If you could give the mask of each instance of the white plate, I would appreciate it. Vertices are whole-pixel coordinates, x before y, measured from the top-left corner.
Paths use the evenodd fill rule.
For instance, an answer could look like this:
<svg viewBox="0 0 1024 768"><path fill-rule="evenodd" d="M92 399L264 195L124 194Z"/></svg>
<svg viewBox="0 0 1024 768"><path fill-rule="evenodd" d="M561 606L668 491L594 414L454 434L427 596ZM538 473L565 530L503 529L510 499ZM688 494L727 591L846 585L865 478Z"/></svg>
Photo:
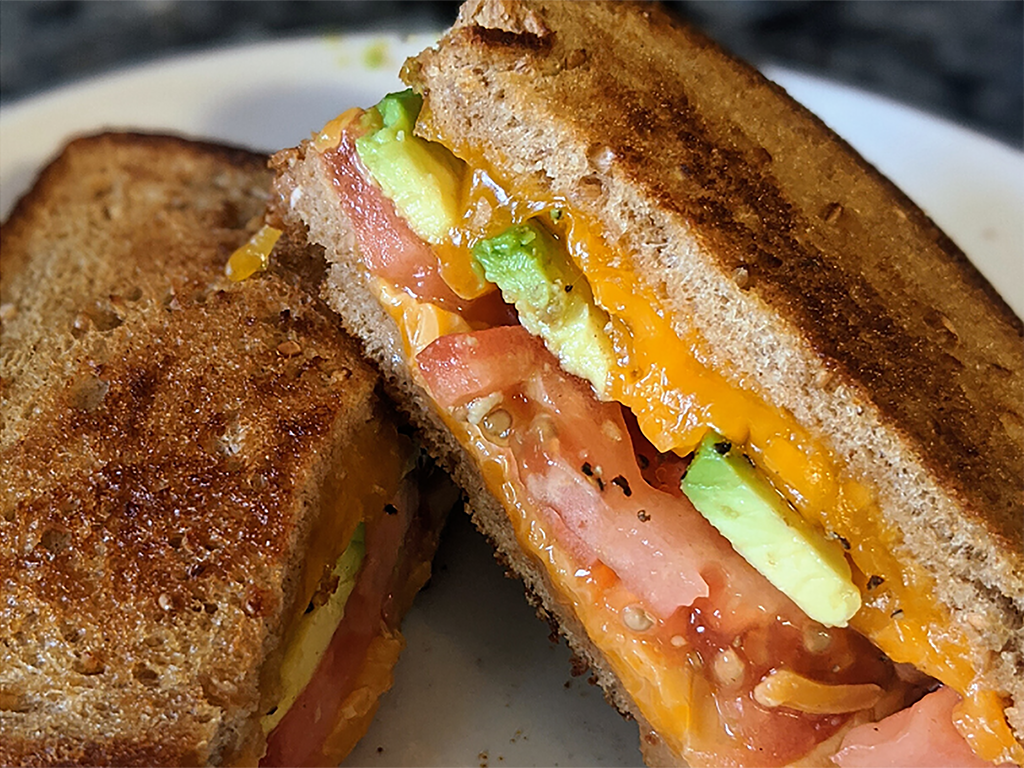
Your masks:
<svg viewBox="0 0 1024 768"><path fill-rule="evenodd" d="M396 670L396 681L368 735L348 760L350 764L483 766L542 765L640 765L636 728L616 715L585 677L571 678L566 647L548 641L548 629L525 603L519 583L505 580L486 543L459 517L450 527L436 563L434 579L403 625L409 645ZM430 43L430 36L403 38L365 35L293 40L223 50L160 62L85 81L4 108L0 118L0 216L5 216L41 167L71 135L111 128L171 131L269 150L294 145L347 106L374 104L383 93L401 86L395 75L403 59ZM767 73L820 116L918 202L969 255L1020 315L1024 312L1024 155L991 140L893 102L814 78L774 68Z"/></svg>

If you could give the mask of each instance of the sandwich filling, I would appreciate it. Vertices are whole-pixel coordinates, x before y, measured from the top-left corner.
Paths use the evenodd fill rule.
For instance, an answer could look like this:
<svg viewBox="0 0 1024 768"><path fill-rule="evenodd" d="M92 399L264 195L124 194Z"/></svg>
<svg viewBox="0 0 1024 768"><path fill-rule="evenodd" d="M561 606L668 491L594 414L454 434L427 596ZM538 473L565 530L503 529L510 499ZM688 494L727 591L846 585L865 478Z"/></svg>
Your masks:
<svg viewBox="0 0 1024 768"><path fill-rule="evenodd" d="M872 491L844 473L841 460L791 417L711 368L702 339L676 335L670 314L632 268L629 254L610 249L583 216L542 191L498 175L465 147L457 153L414 135L420 97L407 92L386 97L375 109L349 111L330 123L314 141L352 226L377 296L402 331L413 377L433 396L440 416L482 467L489 489L505 503L521 546L539 560L654 729L691 763L780 765L859 736L857 727L931 700L940 683L956 693L941 700L944 731L982 761L1021 761L1023 756L1003 717L1004 701L980 682L986 661L964 655L965 641L934 597L931 579L921 568L896 557L900 534L871 513ZM874 745L873 759L880 760L886 746Z"/></svg>
<svg viewBox="0 0 1024 768"><path fill-rule="evenodd" d="M330 477L335 504L324 507L308 546L294 613L283 635L279 663L268 663L264 676L262 728L268 742L260 765L321 765L339 762L366 732L381 695L391 687L393 667L404 644L397 623L427 579L441 519L453 501L450 486L433 481L417 463L414 446L388 422L372 420L363 424L350 438L342 465Z"/></svg>

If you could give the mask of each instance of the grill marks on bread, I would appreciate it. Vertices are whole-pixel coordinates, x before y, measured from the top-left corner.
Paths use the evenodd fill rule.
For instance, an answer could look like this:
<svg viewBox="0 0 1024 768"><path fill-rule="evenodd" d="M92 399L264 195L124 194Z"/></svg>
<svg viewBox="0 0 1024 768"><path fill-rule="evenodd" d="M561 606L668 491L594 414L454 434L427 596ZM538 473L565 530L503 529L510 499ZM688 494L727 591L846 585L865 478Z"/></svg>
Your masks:
<svg viewBox="0 0 1024 768"><path fill-rule="evenodd" d="M922 457L934 472L965 488L977 489L1007 545L1021 545L1020 525L1013 521L1020 502L1004 492L1015 471L1024 474L1022 444L1008 435L998 411L979 399L976 392L987 387L992 367L1010 371L994 359L979 371L969 371L958 355L959 338L946 317L916 296L919 310L927 313L925 322L909 324L905 306L889 302L861 270L859 261L837 258L818 247L819 238L804 236L827 225L853 228L856 215L836 202L811 219L801 212L807 209L791 202L772 170L772 158L764 148L741 149L727 136L717 136L681 91L670 95L656 91L649 94L635 92L622 96L626 104L656 100L659 108L640 107L628 113L626 134L608 133L608 147L623 159L624 175L656 197L661 206L691 223L704 251L716 257L727 275L742 269L748 280L744 288L791 315L813 348L848 380L855 380L870 392L874 403L896 423L917 425ZM670 172L656 177L653 163L631 142L635 136L675 136L671 154L663 147L657 162Z"/></svg>

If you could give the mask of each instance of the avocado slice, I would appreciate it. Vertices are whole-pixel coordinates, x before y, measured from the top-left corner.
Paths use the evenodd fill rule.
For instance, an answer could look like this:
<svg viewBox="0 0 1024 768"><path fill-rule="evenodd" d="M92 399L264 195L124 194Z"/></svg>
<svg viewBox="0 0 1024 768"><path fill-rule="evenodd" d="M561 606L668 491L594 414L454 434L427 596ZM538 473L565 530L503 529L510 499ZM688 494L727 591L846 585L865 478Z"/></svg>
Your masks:
<svg viewBox="0 0 1024 768"><path fill-rule="evenodd" d="M480 241L473 247L473 256L488 280L498 285L504 298L516 306L521 324L529 331L542 338L567 371L588 380L602 398L606 392L608 376L614 359L612 345L604 330L609 318L595 303L586 279L553 235L533 220L511 227L497 236Z"/></svg>
<svg viewBox="0 0 1024 768"><path fill-rule="evenodd" d="M710 431L702 441L681 483L682 490L697 509L732 545L741 556L815 621L827 626L844 627L861 606L861 596L851 577L851 570L840 545L830 540L804 520L738 449L718 434Z"/></svg>
<svg viewBox="0 0 1024 768"><path fill-rule="evenodd" d="M413 129L422 104L422 98L410 89L388 95L364 116L364 124L372 129L355 141L356 152L360 160L409 226L419 237L432 244L444 243L449 237L449 231L460 222L460 192L464 164L441 145L413 136Z"/></svg>
<svg viewBox="0 0 1024 768"><path fill-rule="evenodd" d="M261 719L264 733L269 733L280 721L311 679L345 613L347 601L355 587L356 579L365 557L365 524L360 522L346 548L335 563L331 574L339 580L335 590L322 605L311 609L302 617L286 650L279 669L282 688L276 707Z"/></svg>

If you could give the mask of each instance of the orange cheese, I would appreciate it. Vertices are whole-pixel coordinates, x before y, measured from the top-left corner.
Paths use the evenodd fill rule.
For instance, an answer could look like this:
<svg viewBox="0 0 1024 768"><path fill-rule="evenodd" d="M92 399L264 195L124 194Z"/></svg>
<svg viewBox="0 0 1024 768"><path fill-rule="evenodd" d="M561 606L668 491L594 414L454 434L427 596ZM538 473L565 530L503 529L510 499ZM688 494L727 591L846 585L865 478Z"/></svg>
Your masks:
<svg viewBox="0 0 1024 768"><path fill-rule="evenodd" d="M677 754L704 752L721 734L712 698L701 675L694 670L699 661L682 663L654 639L626 630L620 611L634 599L602 563L592 570L581 569L569 552L562 547L529 504L519 497L506 456L494 448L477 426L456 419L441 409L438 414L480 467L489 491L504 503L521 547L543 565L558 592L569 601L593 643L600 649L622 684L651 725ZM951 629L940 606L916 590L931 589L927 575L919 569L911 570L885 553L862 544L853 554L875 567L870 573L894 573L905 580L884 599L872 599L862 572L853 569L860 589L869 598L850 624L869 637L894 660L908 662L955 688L970 686L975 670L956 648L959 636ZM459 316L414 298L374 278L378 299L401 330L406 353L411 358L441 335L471 330ZM1017 746L1002 714L1002 706L989 690L969 693L957 725L979 755L1016 755ZM835 517L851 539L896 534L853 513L871 501L862 486L848 482L838 486L839 508L848 518ZM749 394L727 389L738 400L746 398L766 409ZM900 603L905 614L894 620L889 608ZM414 365L409 370L419 385L424 386ZM666 334L659 343L669 345L676 336ZM701 738L702 744L689 743L692 738Z"/></svg>
<svg viewBox="0 0 1024 768"><path fill-rule="evenodd" d="M479 427L454 418L446 411L438 408L438 415L479 465L489 491L504 503L520 546L542 563L558 591L570 601L574 610L587 629L590 638L606 657L623 685L654 727L668 739L672 748L681 753L685 745L682 739L688 729L678 726L689 722L692 669L670 662L656 642L626 630L617 610L608 599L618 580L603 567L592 573L581 569L572 557L547 530L532 508L520 499L506 457L494 449ZM380 302L401 330L407 353L415 354L440 335L438 329L446 325L446 311L421 302L379 280L374 280ZM414 364L409 370L420 386L425 386Z"/></svg>
<svg viewBox="0 0 1024 768"><path fill-rule="evenodd" d="M595 298L611 319L608 329L618 359L611 379L611 397L632 410L644 434L659 450L688 455L710 428L739 444L803 516L846 544L856 580L865 602L850 623L895 661L910 663L976 702L981 693L968 690L982 671L962 652L968 645L964 633L952 624L948 611L935 597L934 580L919 566L896 557L902 537L897 529L883 520L870 490L846 474L838 457L798 423L792 415L730 382L721 372L708 365L703 339L677 335L671 316L650 288L639 279L628 254L609 248L580 215L568 211L558 227L571 257L585 274ZM595 585L581 585L565 557L527 514L516 525L522 547L544 561L558 589L571 596L578 614L652 724L663 733L680 732L666 724L685 722L688 715L675 704L672 691L692 688L692 674L676 665L671 671L650 647L639 651L634 638L607 632L606 602ZM478 240L544 211L565 208L564 202L538 190L504 188L481 159L459 151L469 162L463 186L464 232L452 234L454 246L438 250L443 272L459 273L470 260L469 247ZM380 288L380 299L405 335L407 351L412 356L439 335L467 329L443 310L429 311L413 298ZM971 717L961 717L960 726L980 755L1017 748L999 707L972 705ZM459 423L448 426L480 459L492 492L506 500L508 509L520 509L500 469L489 465L485 450Z"/></svg>
<svg viewBox="0 0 1024 768"><path fill-rule="evenodd" d="M965 696L956 724L973 748L982 758L1024 761L1024 752L1005 721L1002 703L994 692L978 687L974 681L982 671L963 650L969 646L963 631L952 623L948 610L935 597L935 581L921 566L896 557L902 538L897 529L884 521L869 490L843 473L837 457L796 422L792 415L729 383L721 374L704 365L700 338L681 339L651 290L637 279L627 256L613 251L574 217L566 233L569 252L589 280L596 300L612 317L612 335L620 363L614 374L613 398L631 409L645 435L660 449L686 455L709 427L736 442L744 443L753 460L808 520L815 520L848 545L857 585L865 601L850 623L895 661L909 663ZM884 579L877 587L867 588L871 575Z"/></svg>
<svg viewBox="0 0 1024 768"><path fill-rule="evenodd" d="M395 427L389 422L371 419L355 427L346 440L346 449L339 453L336 466L326 473L321 513L309 538L293 613L283 634L283 648L295 639L295 632L321 580L347 546L359 523L381 513L385 505L393 499L409 469L412 453L411 442L397 435Z"/></svg>
<svg viewBox="0 0 1024 768"><path fill-rule="evenodd" d="M712 428L737 443L744 444L754 461L804 516L850 544L850 558L861 573L865 606L850 622L896 661L906 661L964 693L977 672L960 651L966 645L963 636L951 629L948 613L934 598L934 582L922 568L892 555L900 540L899 532L870 507L874 503L868 489L843 474L833 453L809 434L790 414L731 384L723 375L703 364L700 338L679 338L651 290L636 277L627 256L613 252L574 220L567 235L570 253L589 279L596 301L613 317L613 329L629 320L628 333L611 332L621 361L613 375L613 397L633 411L644 434L662 451L672 450L684 456L692 451L707 429ZM868 592L865 580L872 575L885 579L880 586Z"/></svg>
<svg viewBox="0 0 1024 768"><path fill-rule="evenodd" d="M341 716L332 728L323 746L323 755L342 756L348 755L359 741L364 737L379 706L381 696L393 686L393 670L406 642L399 632L383 629L380 634L373 638L367 650L367 655L352 685L351 691L341 706Z"/></svg>
<svg viewBox="0 0 1024 768"><path fill-rule="evenodd" d="M282 231L268 225L263 225L248 241L233 252L225 266L225 274L232 282L239 282L267 268L272 250L282 233Z"/></svg>

